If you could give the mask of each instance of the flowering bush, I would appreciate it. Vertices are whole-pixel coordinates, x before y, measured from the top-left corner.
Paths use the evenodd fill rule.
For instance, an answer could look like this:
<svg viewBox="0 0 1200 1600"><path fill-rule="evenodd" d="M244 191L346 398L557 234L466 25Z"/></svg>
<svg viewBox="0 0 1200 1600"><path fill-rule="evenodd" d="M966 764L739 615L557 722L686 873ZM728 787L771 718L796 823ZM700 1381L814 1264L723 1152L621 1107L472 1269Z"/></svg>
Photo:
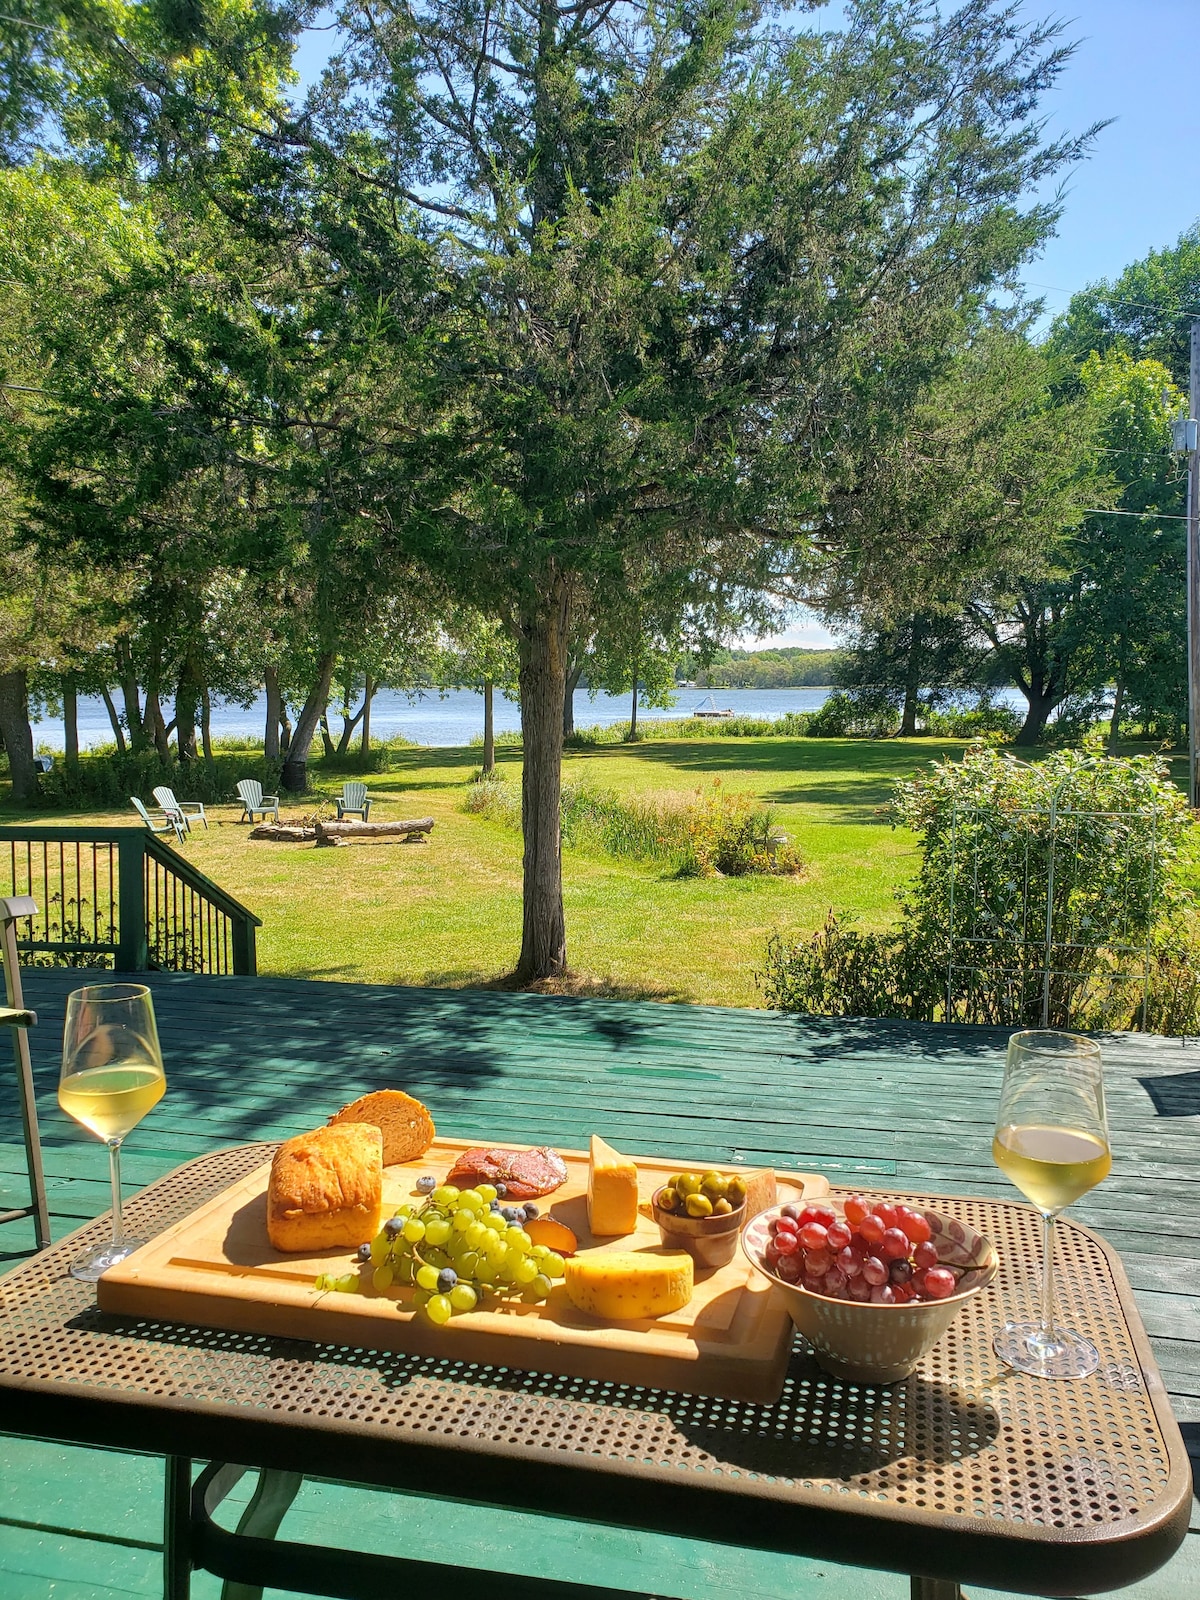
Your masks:
<svg viewBox="0 0 1200 1600"><path fill-rule="evenodd" d="M1199 943L1185 919L1188 897L1178 872L1191 821L1183 798L1158 758L1106 759L1067 749L1032 767L991 749L976 748L959 763L939 762L896 788L890 816L917 832L922 860L916 877L898 892L901 919L887 934L860 934L831 915L822 931L804 942L771 941L758 981L772 1004L787 1010L1024 1025L1091 1027L1168 1026L1196 1016L1200 997L1189 977L1189 955Z"/></svg>

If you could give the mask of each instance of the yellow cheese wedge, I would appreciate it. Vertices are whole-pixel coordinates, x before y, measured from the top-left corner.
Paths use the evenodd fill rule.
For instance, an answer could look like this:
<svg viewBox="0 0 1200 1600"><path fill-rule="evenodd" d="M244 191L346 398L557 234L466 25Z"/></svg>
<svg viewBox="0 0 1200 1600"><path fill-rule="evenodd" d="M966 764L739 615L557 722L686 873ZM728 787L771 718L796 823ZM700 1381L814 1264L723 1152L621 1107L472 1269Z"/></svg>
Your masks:
<svg viewBox="0 0 1200 1600"><path fill-rule="evenodd" d="M604 1320L627 1321L660 1316L685 1306L692 1297L694 1280L692 1256L683 1251L614 1251L568 1259L565 1263L565 1287L570 1300L580 1310Z"/></svg>
<svg viewBox="0 0 1200 1600"><path fill-rule="evenodd" d="M638 1212L638 1182L636 1165L628 1158L621 1155L594 1133L591 1138L588 1192L589 1227L594 1236L611 1236L631 1233L636 1229Z"/></svg>

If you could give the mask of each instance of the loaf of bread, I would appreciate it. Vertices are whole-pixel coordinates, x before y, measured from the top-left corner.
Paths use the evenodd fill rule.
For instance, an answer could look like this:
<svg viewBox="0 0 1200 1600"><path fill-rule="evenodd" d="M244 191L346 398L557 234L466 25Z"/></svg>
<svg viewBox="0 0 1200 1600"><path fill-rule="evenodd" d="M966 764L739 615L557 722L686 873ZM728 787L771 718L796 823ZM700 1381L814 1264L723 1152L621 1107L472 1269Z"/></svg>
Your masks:
<svg viewBox="0 0 1200 1600"><path fill-rule="evenodd" d="M299 1135L279 1147L272 1162L267 1195L268 1234L273 1247L280 1251L313 1253L333 1247L357 1246L372 1239L382 1222L382 1135L377 1126L348 1122Z"/></svg>
<svg viewBox="0 0 1200 1600"><path fill-rule="evenodd" d="M427 1108L418 1100L398 1090L384 1089L366 1095L344 1107L329 1120L331 1126L347 1123L369 1123L379 1128L383 1136L383 1162L385 1166L411 1161L424 1154L434 1139L435 1127Z"/></svg>

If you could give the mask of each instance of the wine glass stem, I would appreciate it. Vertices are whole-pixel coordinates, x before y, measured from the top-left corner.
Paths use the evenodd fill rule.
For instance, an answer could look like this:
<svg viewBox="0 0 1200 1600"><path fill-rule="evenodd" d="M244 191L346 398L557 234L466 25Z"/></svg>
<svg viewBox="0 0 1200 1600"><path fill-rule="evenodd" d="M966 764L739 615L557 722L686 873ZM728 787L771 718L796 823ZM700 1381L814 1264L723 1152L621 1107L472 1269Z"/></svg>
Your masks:
<svg viewBox="0 0 1200 1600"><path fill-rule="evenodd" d="M123 1239L123 1224L120 1167L121 1138L113 1138L106 1141L109 1150L112 1197L112 1244L120 1244Z"/></svg>
<svg viewBox="0 0 1200 1600"><path fill-rule="evenodd" d="M1055 1316L1053 1266L1053 1257L1055 1234L1055 1214L1043 1212L1043 1268L1041 1292L1041 1333L1044 1343L1052 1343L1054 1339Z"/></svg>

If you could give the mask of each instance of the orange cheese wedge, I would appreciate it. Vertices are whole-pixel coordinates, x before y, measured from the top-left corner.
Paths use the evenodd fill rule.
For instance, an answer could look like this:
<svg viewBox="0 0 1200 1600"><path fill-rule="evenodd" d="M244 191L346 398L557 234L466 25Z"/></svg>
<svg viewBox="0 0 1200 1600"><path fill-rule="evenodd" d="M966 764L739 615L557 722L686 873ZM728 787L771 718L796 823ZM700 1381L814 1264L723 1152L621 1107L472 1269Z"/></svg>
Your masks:
<svg viewBox="0 0 1200 1600"><path fill-rule="evenodd" d="M577 1236L567 1225L549 1216L539 1216L524 1222L524 1229L535 1245L542 1245L562 1256L573 1255L578 1248Z"/></svg>

